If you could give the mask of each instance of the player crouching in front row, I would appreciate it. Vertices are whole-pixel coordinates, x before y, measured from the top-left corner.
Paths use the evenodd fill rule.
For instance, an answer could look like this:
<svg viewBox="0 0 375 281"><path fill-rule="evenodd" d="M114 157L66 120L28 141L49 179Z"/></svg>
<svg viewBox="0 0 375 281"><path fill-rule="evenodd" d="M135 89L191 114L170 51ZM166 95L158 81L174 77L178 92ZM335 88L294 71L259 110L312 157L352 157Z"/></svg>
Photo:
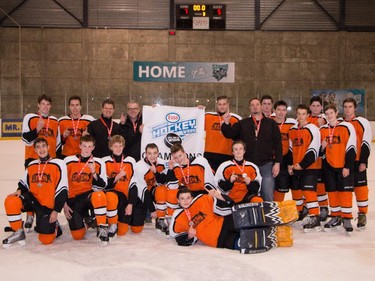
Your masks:
<svg viewBox="0 0 375 281"><path fill-rule="evenodd" d="M69 186L69 197L64 207L64 213L68 221L73 239L80 240L85 236L86 230L84 219L90 217L89 210L94 210L96 222L98 226L97 231L97 235L104 246L109 242L108 233L108 225L106 224L107 202L104 190L107 184L106 170L103 161L99 158L93 157L92 152L95 147L95 140L90 136L83 136L80 141L81 155L69 156L64 159L67 166Z"/></svg>
<svg viewBox="0 0 375 281"><path fill-rule="evenodd" d="M34 142L34 149L39 158L30 162L27 167L24 178L19 181L19 186L17 191L7 196L5 200L5 209L11 227L14 232L11 236L3 240L3 246L7 247L16 242L21 245L25 245L25 234L22 221L21 212L33 211L36 215L36 226L35 230L39 233L39 240L44 244L51 244L56 237L60 236L62 232L57 220L58 213L60 212L67 198L67 175L65 163L59 159L51 158L48 152L49 146L46 140L42 138L37 138Z"/></svg>

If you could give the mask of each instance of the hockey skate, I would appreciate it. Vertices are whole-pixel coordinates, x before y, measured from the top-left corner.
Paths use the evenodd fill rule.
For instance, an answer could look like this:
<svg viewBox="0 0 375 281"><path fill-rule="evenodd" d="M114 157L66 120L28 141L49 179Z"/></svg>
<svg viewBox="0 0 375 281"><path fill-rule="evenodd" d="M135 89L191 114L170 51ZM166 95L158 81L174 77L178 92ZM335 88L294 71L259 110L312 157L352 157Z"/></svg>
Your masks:
<svg viewBox="0 0 375 281"><path fill-rule="evenodd" d="M305 233L314 232L319 232L321 231L320 218L318 215L311 215L306 218L307 223L303 225L303 229Z"/></svg>
<svg viewBox="0 0 375 281"><path fill-rule="evenodd" d="M117 238L117 230L118 232L117 224L110 224L109 227L108 232L108 236L110 240L113 240Z"/></svg>
<svg viewBox="0 0 375 281"><path fill-rule="evenodd" d="M342 219L343 225L343 226L345 230L348 235L351 235L353 231L353 227L351 223L351 219L349 218L344 218Z"/></svg>
<svg viewBox="0 0 375 281"><path fill-rule="evenodd" d="M32 231L32 227L34 219L34 216L32 215L27 215L26 220L24 225L25 229L26 232L28 233Z"/></svg>
<svg viewBox="0 0 375 281"><path fill-rule="evenodd" d="M327 220L329 213L328 207L320 207L320 214L319 216L320 222L325 222Z"/></svg>
<svg viewBox="0 0 375 281"><path fill-rule="evenodd" d="M331 220L330 220L325 224L324 225L324 229L326 232L330 232L332 230L337 230L338 226L342 225L341 224L341 220L342 221L341 217L337 216L333 217L332 216Z"/></svg>
<svg viewBox="0 0 375 281"><path fill-rule="evenodd" d="M155 221L155 226L157 230L159 230L167 235L169 235L169 227L165 218L157 218Z"/></svg>
<svg viewBox="0 0 375 281"><path fill-rule="evenodd" d="M100 242L102 246L106 246L107 245L109 241L108 232L108 225L106 225L102 224L98 226L97 231L97 237L98 237Z"/></svg>
<svg viewBox="0 0 375 281"><path fill-rule="evenodd" d="M357 227L359 231L364 230L366 227L367 221L366 214L364 213L358 213L357 223Z"/></svg>
<svg viewBox="0 0 375 281"><path fill-rule="evenodd" d="M3 240L3 248L8 248L14 245L23 246L27 245L26 244L26 237L25 232L23 228L20 228L12 234L7 238Z"/></svg>

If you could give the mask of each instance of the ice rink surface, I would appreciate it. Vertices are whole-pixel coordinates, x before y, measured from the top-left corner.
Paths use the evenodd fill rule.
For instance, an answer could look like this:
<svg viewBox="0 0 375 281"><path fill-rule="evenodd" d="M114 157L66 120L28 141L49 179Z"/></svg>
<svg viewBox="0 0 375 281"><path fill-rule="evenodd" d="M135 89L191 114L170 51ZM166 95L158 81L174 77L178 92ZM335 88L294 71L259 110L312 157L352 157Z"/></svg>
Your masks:
<svg viewBox="0 0 375 281"><path fill-rule="evenodd" d="M294 246L289 248L277 248L265 253L249 255L243 255L236 251L212 248L199 243L190 247L180 247L172 240L168 240L165 235L156 232L153 224L147 224L142 234L127 233L124 237L120 237L106 247L99 246L96 239L96 231L90 230L83 241L72 241L64 214L58 215L64 234L48 247L39 243L36 232L27 233L26 247L12 247L8 249L0 248L0 279L4 281L17 280L60 281L133 280L187 280L191 281L222 280L286 281L293 280L305 281L314 280L362 281L375 280L375 196L373 190L375 186L375 153L370 157L368 174L370 193L370 207L367 230L360 232L355 230L350 238L343 231L328 233L303 233L301 228L294 228ZM24 147L22 141L0 141L1 160L0 165L0 201L4 202L5 197L16 190L18 180L23 174L23 159ZM1 202L0 215L1 240L10 234L3 231L3 226L8 225L3 205ZM357 210L355 206L352 212L356 218Z"/></svg>

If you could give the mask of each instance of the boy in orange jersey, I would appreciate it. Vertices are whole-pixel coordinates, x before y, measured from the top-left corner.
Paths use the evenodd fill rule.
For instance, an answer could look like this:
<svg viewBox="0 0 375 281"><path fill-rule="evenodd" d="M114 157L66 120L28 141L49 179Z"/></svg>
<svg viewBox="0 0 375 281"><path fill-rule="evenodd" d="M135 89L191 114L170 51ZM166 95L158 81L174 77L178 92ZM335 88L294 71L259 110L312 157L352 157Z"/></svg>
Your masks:
<svg viewBox="0 0 375 281"><path fill-rule="evenodd" d="M327 123L326 117L323 112L323 99L319 96L312 96L309 103L310 114L308 118L308 122L314 124L319 128L323 125ZM326 192L324 182L323 175L323 171L321 170L318 176L317 191L318 201L320 208L320 221L326 221L328 217L329 212L328 205L328 196ZM320 156L317 160L321 163L322 160Z"/></svg>
<svg viewBox="0 0 375 281"><path fill-rule="evenodd" d="M22 139L25 144L25 167L27 167L27 164L34 159L38 159L38 156L33 147L33 143L37 138L41 137L46 139L49 145L49 155L54 158L56 157L56 152L60 145L60 132L58 126L58 121L56 117L50 115L50 111L52 103L51 97L47 95L41 95L38 99L38 113L30 113L26 115L23 120L22 133Z"/></svg>
<svg viewBox="0 0 375 281"><path fill-rule="evenodd" d="M356 155L356 134L353 125L345 121L340 123L337 119L338 109L333 105L328 105L325 109L325 114L329 123L320 128L321 138L321 152L323 156L323 168L326 190L328 194L331 213L331 220L324 225L325 230L329 230L338 226L342 223L347 233L351 233L353 229L351 222L352 216L352 193L354 190L354 167Z"/></svg>
<svg viewBox="0 0 375 281"><path fill-rule="evenodd" d="M175 196L175 193L171 193L165 184L166 182L166 168L165 161L158 157L159 153L159 150L157 145L153 143L146 144L145 153L146 154L145 158L137 162L135 170L137 178L137 186L143 190L147 190L152 196L155 204L157 219L156 217L155 227L160 230L166 234L168 234L168 225L166 219L166 215L172 215L173 209L167 209L167 196Z"/></svg>
<svg viewBox="0 0 375 281"><path fill-rule="evenodd" d="M69 194L68 199L64 207L64 213L68 221L73 239L80 240L84 237L86 230L84 220L88 216L89 210L93 209L98 227L97 230L97 235L103 246L107 244L109 240L108 235L108 225L106 224L107 202L104 190L107 184L106 170L102 159L93 157L92 152L95 146L95 140L89 135L81 137L80 143L81 155L69 156L64 159L67 166L69 187Z"/></svg>
<svg viewBox="0 0 375 281"><path fill-rule="evenodd" d="M62 150L61 155L63 159L68 156L80 154L80 149L79 147L80 143L80 139L83 133L91 122L95 120L91 115L85 115L81 114L82 105L81 98L76 95L69 97L69 106L70 114L66 116L61 117L58 121L62 139Z"/></svg>
<svg viewBox="0 0 375 281"><path fill-rule="evenodd" d="M170 234L180 246L188 246L192 245L199 240L205 244L213 247L235 249L239 239L239 232L234 229L234 225L231 208L232 203L230 199L227 202L217 190L208 191L212 196L205 194L200 194L193 199L192 191L186 188L178 189L177 196L181 209L177 209L174 213L170 225Z"/></svg>
<svg viewBox="0 0 375 281"><path fill-rule="evenodd" d="M223 193L227 195L236 203L262 202L263 201L259 195L260 191L262 177L261 176L258 167L254 164L244 159L245 149L246 151L245 144L241 141L235 141L232 146L233 159L225 162L220 165L214 177L215 184Z"/></svg>
<svg viewBox="0 0 375 281"><path fill-rule="evenodd" d="M284 201L285 195L289 190L291 186L291 175L289 175L288 168L287 158L289 150L289 129L298 122L295 119L286 117L287 113L287 108L288 106L286 102L282 100L278 100L274 105L274 119L280 129L282 145L282 151L283 157L282 161L280 165L280 171L278 175L275 179L275 183L274 200L278 202Z"/></svg>
<svg viewBox="0 0 375 281"><path fill-rule="evenodd" d="M206 189L214 189L214 176L208 161L203 157L196 157L189 159L182 145L180 144L174 144L171 148L171 155L172 159L168 162L167 181L167 186L170 190L171 196L168 196L167 204L170 208L174 209L178 207L177 199L176 197L172 198L172 193L177 194L177 189L184 186L191 190L194 197L203 193L207 193Z"/></svg>
<svg viewBox="0 0 375 281"><path fill-rule="evenodd" d="M356 116L355 112L356 112L357 103L355 99L351 98L348 98L343 101L343 105L345 117L345 121L350 122L354 127L356 132L357 142L356 146L357 148L357 152L354 169L354 188L358 209L358 216L357 227L360 229L364 229L366 225L366 215L368 211L368 193L369 191L367 181L367 172L368 159L370 155L372 137L371 126L368 120L362 117Z"/></svg>
<svg viewBox="0 0 375 281"><path fill-rule="evenodd" d="M106 193L107 199L107 217L110 228L109 233L109 237L114 237L116 233L121 236L126 234L130 224L130 229L135 233L140 233L143 229L147 209L148 207L153 217L156 217L155 208L147 188L137 188L137 183L135 173L135 167L136 163L133 157L123 155L125 144L125 139L119 135L114 135L109 142L109 148L112 152L111 155L103 158L107 170L108 184Z"/></svg>
<svg viewBox="0 0 375 281"><path fill-rule="evenodd" d="M321 145L319 129L314 125L308 122L309 110L307 106L301 104L298 105L296 110L298 123L290 128L289 135L291 156L288 165L289 172L292 176L292 190L297 191L301 190L300 198L296 198L297 192L292 193L301 213L302 212L303 196L308 210L309 215L307 223L303 225L304 231L308 232L314 229L319 232L320 230L319 206L317 196L317 182L319 171L321 168L320 164L317 160L319 154L319 150Z"/></svg>
<svg viewBox="0 0 375 281"><path fill-rule="evenodd" d="M58 214L61 210L67 198L67 172L65 163L62 160L50 157L49 152L49 146L47 142L44 138L36 138L33 143L35 152L39 158L30 162L26 170L24 178L19 182L17 191L7 196L4 203L7 216L11 227L14 232L11 236L3 240L3 246L6 247L16 242L22 245L25 245L25 234L21 214L22 211L31 211L36 213L36 226L35 230L39 233L39 240L44 244L51 244L55 238L61 235L62 231L58 224L57 219Z"/></svg>
<svg viewBox="0 0 375 281"><path fill-rule="evenodd" d="M25 168L27 167L29 162L35 159L38 159L38 156L33 147L33 143L37 138L41 137L46 139L49 145L49 155L54 158L56 157L56 153L60 148L61 145L60 140L60 133L58 125L58 121L56 117L50 115L50 111L52 104L52 98L47 95L42 95L38 97L38 113L27 113L23 119L22 132L22 139L25 144ZM32 212L27 212L27 217L25 224L26 231L30 231L33 223L34 217Z"/></svg>
<svg viewBox="0 0 375 281"><path fill-rule="evenodd" d="M222 116L229 111L229 100L227 96L219 96L216 101L216 112L205 112L205 130L206 134L205 141L205 149L204 156L208 161L212 169L216 171L220 164L231 159L232 157L231 148L233 141L230 139L225 138L221 132L221 125L223 124L224 120ZM242 119L239 115L233 113L229 113L230 117L229 123L233 125L235 123Z"/></svg>

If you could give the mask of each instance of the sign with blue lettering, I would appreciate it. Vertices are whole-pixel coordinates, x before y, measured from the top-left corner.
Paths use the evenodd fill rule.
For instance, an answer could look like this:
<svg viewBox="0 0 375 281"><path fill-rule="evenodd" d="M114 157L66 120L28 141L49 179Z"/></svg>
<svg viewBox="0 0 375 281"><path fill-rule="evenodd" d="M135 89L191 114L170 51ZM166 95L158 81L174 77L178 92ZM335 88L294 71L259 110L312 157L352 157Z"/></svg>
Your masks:
<svg viewBox="0 0 375 281"><path fill-rule="evenodd" d="M22 119L2 119L1 137L21 137L22 133Z"/></svg>
<svg viewBox="0 0 375 281"><path fill-rule="evenodd" d="M155 143L159 149L159 157L165 160L169 160L171 156L170 153L170 149L173 144L182 144L189 155L194 157L203 155L204 145L204 110L196 107L182 107L160 106L153 107L151 106L143 106L143 121L144 125L143 129L141 145L141 150L144 154L145 146L150 143ZM142 154L142 158L146 157Z"/></svg>
<svg viewBox="0 0 375 281"><path fill-rule="evenodd" d="M157 62L135 61L133 65L133 77L135 82L193 82L216 83L235 83L235 63L229 62L219 62L215 63L207 62Z"/></svg>

